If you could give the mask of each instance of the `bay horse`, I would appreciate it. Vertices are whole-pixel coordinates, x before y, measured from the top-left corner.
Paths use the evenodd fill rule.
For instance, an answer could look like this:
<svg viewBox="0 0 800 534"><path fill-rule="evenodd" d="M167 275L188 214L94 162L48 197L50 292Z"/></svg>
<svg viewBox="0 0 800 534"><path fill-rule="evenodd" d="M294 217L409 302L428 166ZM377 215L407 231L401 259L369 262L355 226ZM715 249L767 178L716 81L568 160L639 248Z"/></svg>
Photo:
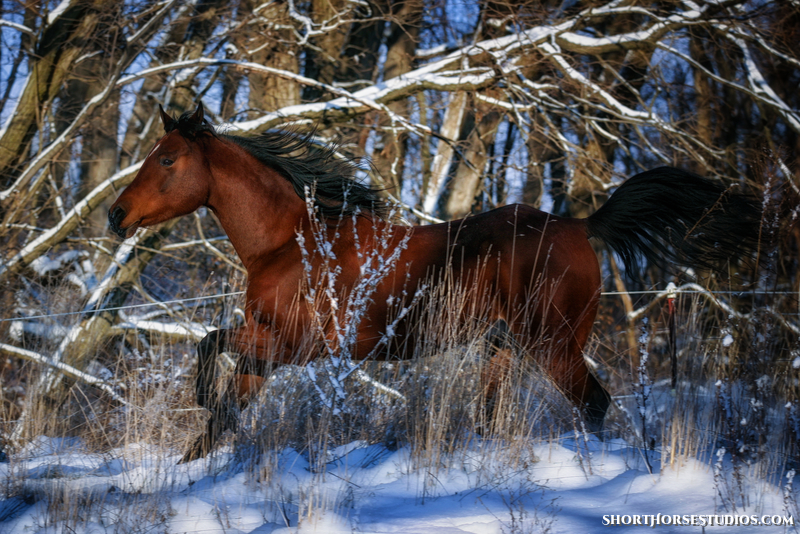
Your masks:
<svg viewBox="0 0 800 534"><path fill-rule="evenodd" d="M159 109L166 134L153 146L132 183L119 196L108 213L111 230L122 238L131 237L138 229L191 213L203 205L215 214L248 273L244 327L210 332L198 345L197 403L212 412L205 432L185 455L182 462L205 456L225 429L236 430L236 403L242 409L279 364L304 364L320 355L309 348L314 329L312 314L301 294L309 289L305 279L323 276L323 264L336 269L335 288L345 296L363 275L364 251L376 250L376 232L390 230L385 249L398 251L393 274L380 281L371 296L352 348L353 357L411 358L417 330L410 317L391 328L400 341L377 351L392 318L391 302L402 293L408 295L441 278L446 269L458 273L464 291L481 291L489 301L489 320L505 320L512 335L524 345L537 336L550 337L547 353L538 362L565 394L579 406L591 428L600 429L610 399L582 357L597 311L602 280L598 260L589 238L601 240L622 259L626 272L635 272L642 259L704 268L757 249L761 207L754 197L725 188L720 183L666 166L638 174L619 186L604 205L586 219L562 218L525 205L510 205L459 220L423 226L395 226L387 218L378 191L354 179L357 163L336 157L334 148L317 146L311 137L288 132L267 132L251 138L224 134L207 121L201 104L176 119ZM241 354L227 391L220 395L214 387L215 357L224 350ZM326 255L308 255L301 243L314 244L321 234L313 229L322 227L332 244Z"/></svg>

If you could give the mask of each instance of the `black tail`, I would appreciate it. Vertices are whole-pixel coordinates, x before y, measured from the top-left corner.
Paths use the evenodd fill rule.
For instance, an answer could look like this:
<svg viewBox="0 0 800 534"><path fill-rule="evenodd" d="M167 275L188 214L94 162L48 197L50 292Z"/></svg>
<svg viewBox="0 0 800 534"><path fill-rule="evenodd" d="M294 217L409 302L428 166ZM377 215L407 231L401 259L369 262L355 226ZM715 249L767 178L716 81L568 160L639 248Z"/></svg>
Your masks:
<svg viewBox="0 0 800 534"><path fill-rule="evenodd" d="M589 236L600 239L621 257L628 274L638 273L638 260L642 257L655 264L676 263L692 267L719 269L734 256L751 257L753 252L758 250L762 210L761 203L753 196L734 191L717 182L674 168L662 167L633 176L620 186L603 206L586 220Z"/></svg>

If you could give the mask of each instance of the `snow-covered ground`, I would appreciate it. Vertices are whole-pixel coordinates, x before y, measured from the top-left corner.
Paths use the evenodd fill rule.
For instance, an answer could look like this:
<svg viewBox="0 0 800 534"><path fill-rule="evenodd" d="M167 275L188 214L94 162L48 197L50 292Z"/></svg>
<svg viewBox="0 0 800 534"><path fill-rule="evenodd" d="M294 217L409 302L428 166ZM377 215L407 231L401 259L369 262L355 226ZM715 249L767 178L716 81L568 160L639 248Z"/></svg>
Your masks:
<svg viewBox="0 0 800 534"><path fill-rule="evenodd" d="M173 532L266 533L323 532L480 534L544 532L571 533L606 531L604 524L613 520L632 524L613 526L615 532L640 532L650 528L651 515L679 515L696 526L656 525L657 532L702 532L704 521L726 521L707 516L731 514L760 520L763 515L791 516L795 508L795 497L783 477L777 485L757 480L744 480L746 508L731 509L729 494L738 488L725 461L702 462L691 459L660 468L660 454L650 452L654 472L649 474L642 451L619 440L600 441L570 434L532 444L525 454L516 449L511 462L507 446L476 438L473 445L438 463L439 470L421 466L408 447L393 451L384 446L355 442L331 451L325 472L313 472L306 456L288 449L266 461L246 463L228 449L187 465L176 465L178 457L137 445L100 454L83 453L83 444L77 440L38 438L9 463L0 465L0 485L13 496L0 504L0 532L47 533ZM795 532L798 527L710 526L708 532Z"/></svg>

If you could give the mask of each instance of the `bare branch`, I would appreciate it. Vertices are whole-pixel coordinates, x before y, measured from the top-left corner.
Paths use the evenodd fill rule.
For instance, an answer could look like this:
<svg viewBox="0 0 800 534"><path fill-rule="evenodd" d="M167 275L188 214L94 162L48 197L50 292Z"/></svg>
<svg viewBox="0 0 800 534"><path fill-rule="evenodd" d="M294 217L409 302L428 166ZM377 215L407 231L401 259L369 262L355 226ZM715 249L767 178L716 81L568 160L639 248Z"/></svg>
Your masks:
<svg viewBox="0 0 800 534"><path fill-rule="evenodd" d="M9 27L27 35L35 37L35 31L22 24L12 22L4 19L0 19L0 26L4 26Z"/></svg>
<svg viewBox="0 0 800 534"><path fill-rule="evenodd" d="M141 166L141 162L121 171L99 185L82 199L70 210L65 215L58 224L43 232L35 239L14 255L0 263L0 279L11 273L17 272L60 242L67 238L70 233L76 229L87 216L109 196L132 181Z"/></svg>
<svg viewBox="0 0 800 534"><path fill-rule="evenodd" d="M104 381L66 364L60 361L48 358L38 353L3 343L0 343L0 351L8 355L17 357L43 365L45 365L57 371L70 378L98 388L107 393L115 401L122 405L127 406L129 405L125 399L118 395L113 387Z"/></svg>

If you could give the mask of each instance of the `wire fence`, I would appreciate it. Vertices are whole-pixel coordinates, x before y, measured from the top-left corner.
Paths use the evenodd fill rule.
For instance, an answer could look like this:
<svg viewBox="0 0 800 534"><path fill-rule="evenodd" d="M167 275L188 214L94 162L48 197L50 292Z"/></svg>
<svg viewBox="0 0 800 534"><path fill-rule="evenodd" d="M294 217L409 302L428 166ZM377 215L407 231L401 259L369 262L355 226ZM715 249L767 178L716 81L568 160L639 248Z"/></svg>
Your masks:
<svg viewBox="0 0 800 534"><path fill-rule="evenodd" d="M123 306L102 308L70 312L64 312L52 314L43 314L20 317L4 318L0 319L0 323L12 321L39 319L80 315L89 315L109 311L114 311L155 307L159 307L170 304L177 304L189 302L195 302L233 296L243 295L246 291L236 291L204 296L147 303L135 304Z"/></svg>
<svg viewBox="0 0 800 534"><path fill-rule="evenodd" d="M28 316L0 318L0 323L14 321L40 319L81 315L90 315L102 312L159 307L167 305L201 301L241 295L247 293L243 291L226 292L210 295L170 300L113 307L49 314L40 314ZM769 295L773 296L784 295L792 295L800 297L800 292L792 291L702 291L693 289L689 290L676 289L675 294L704 294L733 296L756 295ZM636 291L602 291L599 296L648 295L666 295L667 290L640 290ZM800 315L798 313L786 315Z"/></svg>

